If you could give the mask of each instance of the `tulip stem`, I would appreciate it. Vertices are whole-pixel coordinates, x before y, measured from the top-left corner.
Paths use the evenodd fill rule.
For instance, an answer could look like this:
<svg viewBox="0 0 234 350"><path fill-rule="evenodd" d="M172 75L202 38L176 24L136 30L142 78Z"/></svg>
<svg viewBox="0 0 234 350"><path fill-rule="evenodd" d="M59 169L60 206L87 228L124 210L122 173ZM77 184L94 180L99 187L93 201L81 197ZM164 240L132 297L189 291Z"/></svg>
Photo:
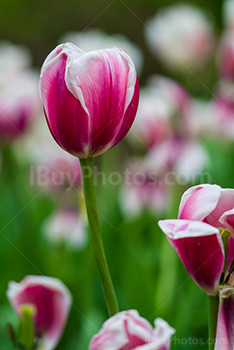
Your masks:
<svg viewBox="0 0 234 350"><path fill-rule="evenodd" d="M209 314L209 350L214 350L215 346L216 333L217 325L218 312L219 304L219 297L217 296L208 296Z"/></svg>
<svg viewBox="0 0 234 350"><path fill-rule="evenodd" d="M112 281L106 258L102 239L99 222L98 216L97 207L94 184L93 171L93 158L89 158L80 160L81 166L83 183L85 200L88 219L91 239L94 253L102 284L106 300L107 307L109 312L109 316L115 315L118 311L118 305Z"/></svg>

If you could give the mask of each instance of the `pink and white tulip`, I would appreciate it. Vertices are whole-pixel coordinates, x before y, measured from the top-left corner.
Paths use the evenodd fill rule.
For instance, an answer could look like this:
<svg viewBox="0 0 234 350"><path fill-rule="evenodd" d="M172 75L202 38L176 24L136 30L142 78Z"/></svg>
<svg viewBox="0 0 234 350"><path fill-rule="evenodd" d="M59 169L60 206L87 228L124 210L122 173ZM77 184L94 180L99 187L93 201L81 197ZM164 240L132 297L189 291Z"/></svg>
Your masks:
<svg viewBox="0 0 234 350"><path fill-rule="evenodd" d="M172 185L170 181L173 177L178 182L182 182L181 184L187 183L193 180L198 173L203 171L204 167L208 164L209 160L206 152L204 149L198 142L181 137L176 136L167 139L159 145L152 148L147 154L145 158L145 166L151 173L155 173L161 176L164 180L165 184Z"/></svg>
<svg viewBox="0 0 234 350"><path fill-rule="evenodd" d="M137 109L139 97L139 85L138 80L133 62L124 50L116 48L87 52L87 53L70 43L60 45L53 50L46 59L42 67L40 83L41 98L48 125L54 138L60 146L68 152L81 158L94 157L103 153L113 147L122 140L129 130L134 120Z"/></svg>
<svg viewBox="0 0 234 350"><path fill-rule="evenodd" d="M146 148L150 148L156 145L158 145L172 135L178 129L182 132L187 132L187 111L189 110L190 102L189 96L183 87L179 84L171 79L159 75L155 75L150 78L146 87L141 90L140 101L136 119L129 135L132 139L141 144Z"/></svg>
<svg viewBox="0 0 234 350"><path fill-rule="evenodd" d="M67 319L70 310L72 298L70 292L60 280L54 278L41 276L26 276L20 283L10 282L7 294L9 301L16 312L21 318L21 312L20 310L23 305L32 305L35 309L36 312L35 317L35 321L36 333L42 333L42 336L40 345L42 350L53 350L58 343L62 335Z"/></svg>
<svg viewBox="0 0 234 350"><path fill-rule="evenodd" d="M29 70L24 72L16 74L13 79L10 81L0 89L0 134L1 140L8 141L19 137L28 129L32 122L39 114L41 110L38 86L38 75L33 71Z"/></svg>
<svg viewBox="0 0 234 350"><path fill-rule="evenodd" d="M71 249L75 249L77 250L82 249L87 241L86 223L80 213L79 214L76 207L62 207L46 219L43 225L43 231L46 236L51 242L56 243L54 244L64 242Z"/></svg>
<svg viewBox="0 0 234 350"><path fill-rule="evenodd" d="M210 185L206 184L192 187L187 190L182 197L179 209L178 220L163 220L158 223L163 231L181 259L189 273L198 285L209 295L216 295L221 282L221 276L226 278L234 258L234 189L223 189L217 185ZM224 244L219 229L225 229L231 232L232 236L227 238L228 246L228 256L225 257ZM227 262L226 270L223 272L225 259Z"/></svg>
<svg viewBox="0 0 234 350"><path fill-rule="evenodd" d="M169 350L170 348L171 337L176 331L165 321L159 318L155 319L155 327L154 329L148 321L140 316L136 310L130 310L128 311L124 311L117 314L106 321L103 325L101 330L92 339L89 346L89 350L120 350L118 349L127 350Z"/></svg>
<svg viewBox="0 0 234 350"><path fill-rule="evenodd" d="M233 45L234 37L234 27L233 29L226 32L224 34L221 40L218 52L218 63L219 73L221 77L229 79L232 81L234 76L234 43Z"/></svg>
<svg viewBox="0 0 234 350"><path fill-rule="evenodd" d="M227 79L225 78L220 80L217 88L215 91L215 98L211 102L211 109L209 113L212 115L213 120L212 124L216 126L216 131L215 129L213 135L217 135L219 138L234 141L234 85L231 78ZM234 69L233 72L234 75Z"/></svg>
<svg viewBox="0 0 234 350"><path fill-rule="evenodd" d="M156 16L149 21L145 32L147 41L152 51L155 55L166 66L171 69L176 70L186 71L185 66L192 68L200 68L207 62L211 55L214 44L214 36L212 23L206 14L199 9L188 5L174 5L176 6L167 7L157 12Z"/></svg>
<svg viewBox="0 0 234 350"><path fill-rule="evenodd" d="M148 169L145 163L145 159L132 159L129 163L124 172L124 184L120 193L120 207L125 215L129 215L136 216L140 214L145 210L151 211L153 213L157 212L162 213L166 208L169 202L169 187L164 183L163 178L157 173Z"/></svg>

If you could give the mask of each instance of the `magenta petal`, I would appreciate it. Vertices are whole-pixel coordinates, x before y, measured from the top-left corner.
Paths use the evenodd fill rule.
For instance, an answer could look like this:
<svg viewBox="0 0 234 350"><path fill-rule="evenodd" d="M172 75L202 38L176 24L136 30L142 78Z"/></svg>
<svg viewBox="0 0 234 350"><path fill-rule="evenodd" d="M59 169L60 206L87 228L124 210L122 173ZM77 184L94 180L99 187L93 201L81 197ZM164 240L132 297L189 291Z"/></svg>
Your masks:
<svg viewBox="0 0 234 350"><path fill-rule="evenodd" d="M159 225L163 232L166 234L169 241L179 256L186 268L188 272L197 284L209 295L216 295L224 264L224 249L222 240L218 229L213 227L212 226L202 222L185 220L164 220L159 221Z"/></svg>
<svg viewBox="0 0 234 350"><path fill-rule="evenodd" d="M43 349L48 350L53 350L59 341L66 323L71 304L71 296L69 291L62 283L62 282L54 278L41 276L28 276L19 283L10 282L8 292L7 290L7 295L15 311L20 315L20 306L27 304L31 304L35 307L36 311L35 321L36 325L36 330L39 332L43 332Z"/></svg>
<svg viewBox="0 0 234 350"><path fill-rule="evenodd" d="M203 185L200 185L189 188L183 195L181 201L179 209L178 219L196 220L201 221L205 219L209 214L213 212L216 207L218 203L221 191L221 187L217 185L212 185L207 184Z"/></svg>
<svg viewBox="0 0 234 350"><path fill-rule="evenodd" d="M79 100L75 98L71 92L68 89L65 83L65 75L68 56L64 53L57 58L42 71L41 80L41 92L44 110L48 125L53 137L60 146L70 153L76 155L85 154L88 143L88 130L89 122L87 113L83 108Z"/></svg>
<svg viewBox="0 0 234 350"><path fill-rule="evenodd" d="M216 339L215 350L233 350L234 348L234 296L232 295L227 298L221 298L219 309L218 317L217 330ZM233 293L233 290L230 292Z"/></svg>
<svg viewBox="0 0 234 350"><path fill-rule="evenodd" d="M79 98L89 117L89 155L100 154L106 149L111 148L123 138L129 129L135 117L138 100L138 95L134 99L135 91L135 86L137 82L135 70L133 64L120 49L109 49L89 52L79 58L74 60L68 67L65 80L68 88L75 97ZM129 106L133 106L134 110L126 114L126 110Z"/></svg>

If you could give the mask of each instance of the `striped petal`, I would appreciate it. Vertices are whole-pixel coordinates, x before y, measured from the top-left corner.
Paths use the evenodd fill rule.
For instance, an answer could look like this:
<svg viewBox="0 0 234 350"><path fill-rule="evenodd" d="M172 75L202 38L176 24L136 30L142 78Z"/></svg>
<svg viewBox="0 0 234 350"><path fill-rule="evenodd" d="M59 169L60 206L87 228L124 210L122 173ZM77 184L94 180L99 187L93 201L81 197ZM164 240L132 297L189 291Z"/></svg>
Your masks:
<svg viewBox="0 0 234 350"><path fill-rule="evenodd" d="M169 241L179 256L186 268L188 272L201 289L203 289L208 295L216 295L224 264L224 249L222 240L218 229L211 226L203 222L184 220L163 220L159 222L159 226L166 235Z"/></svg>

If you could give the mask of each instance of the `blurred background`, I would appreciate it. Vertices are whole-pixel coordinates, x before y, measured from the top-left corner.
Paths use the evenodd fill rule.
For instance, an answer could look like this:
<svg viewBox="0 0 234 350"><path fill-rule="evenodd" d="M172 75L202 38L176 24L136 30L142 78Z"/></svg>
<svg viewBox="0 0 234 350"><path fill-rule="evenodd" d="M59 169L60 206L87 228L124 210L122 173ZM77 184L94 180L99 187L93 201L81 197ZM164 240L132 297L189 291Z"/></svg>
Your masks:
<svg viewBox="0 0 234 350"><path fill-rule="evenodd" d="M107 315L104 299L89 241L82 189L79 161L61 150L52 139L45 123L38 92L39 70L46 56L61 42L70 41L87 51L120 45L127 51L135 63L141 86L140 104L136 120L131 131L123 142L97 159L95 163L98 206L105 248L121 310L136 309L152 323L156 317L162 317L176 329L171 349L207 349L207 297L194 283L157 225L159 219L176 218L181 195L188 187L201 183L216 183L224 187L234 187L234 84L234 1L202 0L184 2L164 0L103 0L57 1L0 0L0 169L1 175L0 198L0 265L1 277L0 300L0 349L12 349L5 326L10 322L17 328L17 319L6 297L8 281L20 281L24 276L32 274L57 277L65 283L73 295L73 306L62 340L56 349L87 349L90 339L100 328Z"/></svg>

